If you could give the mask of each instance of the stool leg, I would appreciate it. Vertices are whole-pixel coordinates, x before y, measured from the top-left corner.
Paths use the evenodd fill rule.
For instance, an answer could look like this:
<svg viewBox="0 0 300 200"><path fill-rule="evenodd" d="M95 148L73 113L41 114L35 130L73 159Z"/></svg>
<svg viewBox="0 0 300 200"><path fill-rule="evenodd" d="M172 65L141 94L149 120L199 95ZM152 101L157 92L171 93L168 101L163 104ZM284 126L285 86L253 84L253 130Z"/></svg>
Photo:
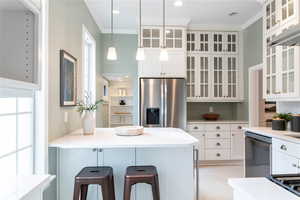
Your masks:
<svg viewBox="0 0 300 200"><path fill-rule="evenodd" d="M109 185L110 185L109 182L110 182L109 180L105 180L103 184L101 185L102 193L103 200L111 200L110 196L110 192Z"/></svg>
<svg viewBox="0 0 300 200"><path fill-rule="evenodd" d="M124 194L123 198L125 198L122 200L130 200L131 194L132 184L129 182L131 181L125 180L124 188L124 192L123 196Z"/></svg>
<svg viewBox="0 0 300 200"><path fill-rule="evenodd" d="M109 178L111 178L110 182L110 186L109 189L110 187L110 192L111 200L115 200L115 189L114 180L114 176L113 175Z"/></svg>
<svg viewBox="0 0 300 200"><path fill-rule="evenodd" d="M80 200L80 185L78 182L77 184L75 180L74 189L73 200Z"/></svg>
<svg viewBox="0 0 300 200"><path fill-rule="evenodd" d="M153 200L160 200L159 184L158 176L156 175L154 178L154 180L152 184L152 188Z"/></svg>
<svg viewBox="0 0 300 200"><path fill-rule="evenodd" d="M81 200L86 200L87 198L88 189L88 185L81 185Z"/></svg>

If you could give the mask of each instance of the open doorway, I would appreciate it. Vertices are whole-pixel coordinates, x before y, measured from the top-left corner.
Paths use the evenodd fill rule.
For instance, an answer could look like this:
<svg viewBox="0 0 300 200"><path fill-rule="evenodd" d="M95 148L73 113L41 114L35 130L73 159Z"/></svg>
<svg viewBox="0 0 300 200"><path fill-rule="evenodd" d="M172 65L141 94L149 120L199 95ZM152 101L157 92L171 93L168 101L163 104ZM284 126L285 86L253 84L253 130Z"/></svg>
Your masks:
<svg viewBox="0 0 300 200"><path fill-rule="evenodd" d="M276 103L274 102L269 102L264 99L263 90L263 66L264 65L260 64L249 68L249 125L253 127L266 127L270 126L271 120L272 122L272 117L276 112Z"/></svg>

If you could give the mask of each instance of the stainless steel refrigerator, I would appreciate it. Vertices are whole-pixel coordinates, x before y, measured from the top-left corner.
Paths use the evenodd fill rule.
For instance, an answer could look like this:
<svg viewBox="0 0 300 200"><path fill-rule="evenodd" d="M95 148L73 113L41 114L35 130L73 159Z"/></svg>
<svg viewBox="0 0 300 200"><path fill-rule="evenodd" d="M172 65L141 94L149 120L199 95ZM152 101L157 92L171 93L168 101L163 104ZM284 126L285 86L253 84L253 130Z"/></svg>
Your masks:
<svg viewBox="0 0 300 200"><path fill-rule="evenodd" d="M181 78L140 78L140 97L139 104L140 112L140 125L147 127L171 127L185 129L186 125L186 84L185 79Z"/></svg>

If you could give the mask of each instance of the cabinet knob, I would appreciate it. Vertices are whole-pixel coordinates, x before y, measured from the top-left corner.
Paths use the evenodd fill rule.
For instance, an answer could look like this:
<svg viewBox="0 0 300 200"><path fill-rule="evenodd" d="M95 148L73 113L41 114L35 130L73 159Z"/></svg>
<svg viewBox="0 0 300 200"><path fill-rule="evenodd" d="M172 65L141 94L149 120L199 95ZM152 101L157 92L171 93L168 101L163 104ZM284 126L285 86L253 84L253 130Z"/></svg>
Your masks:
<svg viewBox="0 0 300 200"><path fill-rule="evenodd" d="M286 151L287 151L287 147L285 145L281 145L280 149Z"/></svg>
<svg viewBox="0 0 300 200"><path fill-rule="evenodd" d="M216 134L217 137L220 137L220 134Z"/></svg>
<svg viewBox="0 0 300 200"><path fill-rule="evenodd" d="M220 126L218 126L215 128L219 130L220 128Z"/></svg>
<svg viewBox="0 0 300 200"><path fill-rule="evenodd" d="M102 149L98 149L98 152L102 152L103 150Z"/></svg>
<svg viewBox="0 0 300 200"><path fill-rule="evenodd" d="M217 153L216 156L219 157L222 155L219 153Z"/></svg>
<svg viewBox="0 0 300 200"><path fill-rule="evenodd" d="M238 129L242 129L242 126L238 126Z"/></svg>
<svg viewBox="0 0 300 200"><path fill-rule="evenodd" d="M216 146L221 146L221 144L220 143L216 143Z"/></svg>
<svg viewBox="0 0 300 200"><path fill-rule="evenodd" d="M91 150L94 152L96 152L98 150L95 148Z"/></svg>
<svg viewBox="0 0 300 200"><path fill-rule="evenodd" d="M292 167L298 167L297 164L292 164Z"/></svg>
<svg viewBox="0 0 300 200"><path fill-rule="evenodd" d="M192 128L195 130L196 130L199 128L197 127Z"/></svg>
<svg viewBox="0 0 300 200"><path fill-rule="evenodd" d="M201 135L204 136L205 136L205 134Z"/></svg>

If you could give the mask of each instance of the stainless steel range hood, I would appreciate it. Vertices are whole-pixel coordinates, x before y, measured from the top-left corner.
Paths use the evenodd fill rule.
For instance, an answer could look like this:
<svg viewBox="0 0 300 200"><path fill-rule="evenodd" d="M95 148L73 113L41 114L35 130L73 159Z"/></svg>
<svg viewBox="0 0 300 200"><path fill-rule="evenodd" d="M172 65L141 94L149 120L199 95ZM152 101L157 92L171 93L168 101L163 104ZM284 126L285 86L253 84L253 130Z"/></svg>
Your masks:
<svg viewBox="0 0 300 200"><path fill-rule="evenodd" d="M295 45L299 46L300 44L300 24L292 26L291 27L284 31L279 35L272 39L272 40L270 43L271 46L295 46Z"/></svg>

